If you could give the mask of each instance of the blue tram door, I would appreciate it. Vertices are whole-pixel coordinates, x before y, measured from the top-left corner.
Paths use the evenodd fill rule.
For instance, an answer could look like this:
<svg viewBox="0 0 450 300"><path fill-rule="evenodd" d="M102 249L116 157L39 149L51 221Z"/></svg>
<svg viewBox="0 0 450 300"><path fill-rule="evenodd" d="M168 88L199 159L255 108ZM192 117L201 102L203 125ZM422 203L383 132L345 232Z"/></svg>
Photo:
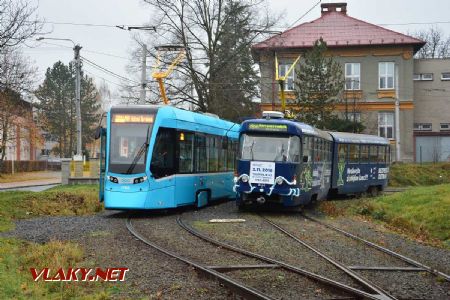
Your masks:
<svg viewBox="0 0 450 300"><path fill-rule="evenodd" d="M106 165L106 129L100 127L99 130L100 130L99 134L100 140L100 164L99 185L99 198L100 202L103 202L104 198L105 179Z"/></svg>

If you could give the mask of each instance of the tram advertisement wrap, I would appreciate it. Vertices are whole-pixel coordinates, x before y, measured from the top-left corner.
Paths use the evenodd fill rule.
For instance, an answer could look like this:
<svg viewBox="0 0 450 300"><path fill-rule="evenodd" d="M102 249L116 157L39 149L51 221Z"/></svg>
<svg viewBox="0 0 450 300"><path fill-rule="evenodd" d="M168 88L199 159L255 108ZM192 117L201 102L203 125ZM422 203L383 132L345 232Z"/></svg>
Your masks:
<svg viewBox="0 0 450 300"><path fill-rule="evenodd" d="M250 166L250 183L261 184L272 184L274 183L275 171L275 163L273 162L265 162L251 161Z"/></svg>

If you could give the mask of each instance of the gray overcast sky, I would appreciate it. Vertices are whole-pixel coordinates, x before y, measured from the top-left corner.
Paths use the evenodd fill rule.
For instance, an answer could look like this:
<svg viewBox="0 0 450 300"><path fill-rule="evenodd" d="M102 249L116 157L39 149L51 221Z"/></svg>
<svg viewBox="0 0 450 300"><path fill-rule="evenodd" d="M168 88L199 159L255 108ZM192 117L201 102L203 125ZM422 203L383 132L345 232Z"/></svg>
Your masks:
<svg viewBox="0 0 450 300"><path fill-rule="evenodd" d="M123 24L136 24L151 23L151 14L148 5L139 0L32 0L39 6L38 11L39 16L49 22L68 22L118 25ZM350 16L376 24L439 22L449 22L445 24L436 24L446 35L450 35L450 0L347 0L347 12ZM47 24L45 29L53 31L46 37L69 38L82 46L81 55L92 61L121 75L126 76L125 66L128 62L133 44L132 33L114 28L102 27L76 26L56 24ZM68 63L73 57L72 44L68 42L56 41L48 41L51 45L41 42L30 43L36 48L25 48L24 52L39 66L40 79L44 78L45 70L58 60ZM290 25L319 1L316 0L268 0L270 10L279 13L284 13L280 26L286 26ZM87 73L95 77L97 84L105 79L112 90L119 87L112 83L120 84L119 80L89 66L85 66ZM412 24L408 25L390 25L385 27L396 31L405 33L427 28L433 25L427 24ZM320 16L320 4L297 24L313 20ZM108 56L87 51L102 52L114 55L119 57ZM322 1L323 3L336 2L346 2L342 1Z"/></svg>

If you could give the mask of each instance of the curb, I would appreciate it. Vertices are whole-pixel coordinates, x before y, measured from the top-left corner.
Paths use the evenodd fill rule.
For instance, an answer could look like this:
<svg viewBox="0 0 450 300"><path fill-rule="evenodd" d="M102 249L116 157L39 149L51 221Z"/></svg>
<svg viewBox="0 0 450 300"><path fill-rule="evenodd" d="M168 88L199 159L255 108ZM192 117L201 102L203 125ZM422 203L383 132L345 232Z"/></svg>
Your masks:
<svg viewBox="0 0 450 300"><path fill-rule="evenodd" d="M44 186L57 185L61 185L61 182L56 182L54 183L42 184L30 185L22 186L10 187L4 188L0 188L0 191L14 190L24 188L37 187Z"/></svg>

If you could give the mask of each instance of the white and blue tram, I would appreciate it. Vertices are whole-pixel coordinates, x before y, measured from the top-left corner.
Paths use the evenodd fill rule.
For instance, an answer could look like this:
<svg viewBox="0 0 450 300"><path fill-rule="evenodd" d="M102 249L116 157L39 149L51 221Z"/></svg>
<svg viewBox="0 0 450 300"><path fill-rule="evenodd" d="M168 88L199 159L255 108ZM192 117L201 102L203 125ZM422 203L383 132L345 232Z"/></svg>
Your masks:
<svg viewBox="0 0 450 300"><path fill-rule="evenodd" d="M329 132L320 130L306 124L281 118L280 115L268 112L266 118L248 120L242 123L240 128L237 173L234 179L237 205L241 207L257 204L273 203L286 207L293 207L307 204L313 201L325 199L330 195L347 194L356 194L368 191L374 194L386 187L389 168L389 143L386 139L374 136L357 134Z"/></svg>
<svg viewBox="0 0 450 300"><path fill-rule="evenodd" d="M221 198L234 198L233 183L233 174L239 125L210 115L196 113L167 106L133 105L135 106L113 106L107 114L107 127L97 131L97 137L101 137L100 201L104 201L106 209L156 209L171 208L188 205L204 206L211 200Z"/></svg>

